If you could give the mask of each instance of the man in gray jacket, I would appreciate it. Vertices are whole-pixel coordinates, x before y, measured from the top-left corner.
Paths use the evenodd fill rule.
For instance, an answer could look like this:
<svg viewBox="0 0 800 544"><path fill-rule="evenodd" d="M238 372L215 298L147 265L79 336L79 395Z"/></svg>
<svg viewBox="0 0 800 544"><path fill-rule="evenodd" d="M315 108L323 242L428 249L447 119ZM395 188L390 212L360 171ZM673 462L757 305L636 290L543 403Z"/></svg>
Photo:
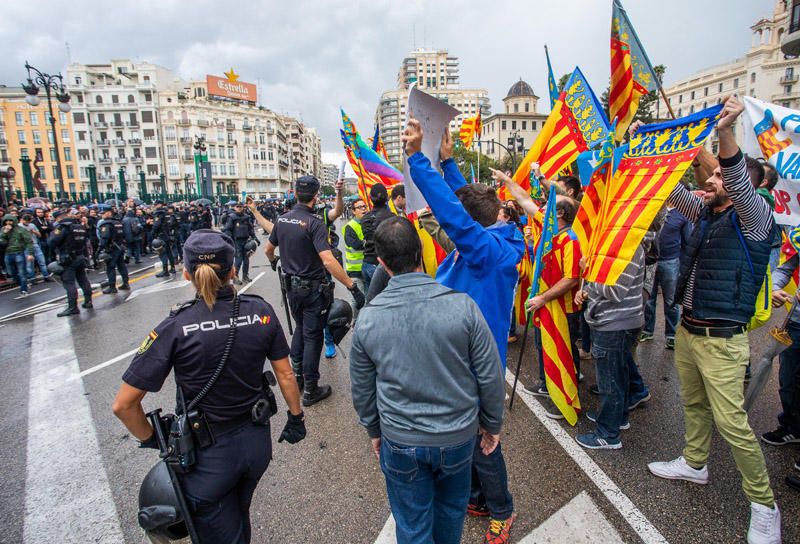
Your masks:
<svg viewBox="0 0 800 544"><path fill-rule="evenodd" d="M406 218L394 217L382 222L375 233L375 246L378 259L391 277L386 289L361 311L353 336L350 361L353 402L361 424L366 428L386 479L387 493L396 524L397 543L459 543L471 485L471 460L476 438L480 440L484 454L489 455L497 446L503 418L504 387L498 350L490 330L476 304L468 295L446 288L421 271L421 242L412 224ZM406 338L406 342L398 344L397 338Z"/></svg>

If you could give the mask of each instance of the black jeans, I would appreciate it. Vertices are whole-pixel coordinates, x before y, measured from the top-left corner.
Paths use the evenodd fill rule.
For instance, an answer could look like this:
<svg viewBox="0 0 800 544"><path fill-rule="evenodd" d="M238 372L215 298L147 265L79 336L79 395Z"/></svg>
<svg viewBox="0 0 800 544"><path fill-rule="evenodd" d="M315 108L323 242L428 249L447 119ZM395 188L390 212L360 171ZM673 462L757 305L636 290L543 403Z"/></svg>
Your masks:
<svg viewBox="0 0 800 544"><path fill-rule="evenodd" d="M300 366L306 383L317 383L320 377L319 370L320 359L323 345L323 330L327 322L327 310L329 303L324 293L317 289L305 296L300 296L291 289L288 292L289 306L295 323L295 327L291 342L290 355L294 367Z"/></svg>
<svg viewBox="0 0 800 544"><path fill-rule="evenodd" d="M120 248L115 248L113 249L109 249L110 259L106 264L106 270L108 282L110 287L115 287L117 271L119 271L123 284L128 284L128 270L125 261L125 252Z"/></svg>
<svg viewBox="0 0 800 544"><path fill-rule="evenodd" d="M68 304L71 308L77 306L77 289L76 282L79 284L84 295L85 301L91 301L92 297L92 288L85 270L89 260L83 256L79 256L72 259L70 263L64 265L64 271L61 277L62 283L66 291Z"/></svg>
<svg viewBox="0 0 800 544"><path fill-rule="evenodd" d="M235 259L234 263L237 271L237 277L241 271L242 278L249 277L249 257L246 250L243 248L248 239L244 239L237 239L234 241L235 249Z"/></svg>
<svg viewBox="0 0 800 544"><path fill-rule="evenodd" d="M175 242L171 240L167 241L162 239L164 243L163 249L160 255L160 259L164 270L168 269L167 263L169 262L169 268L174 269L176 256L175 249Z"/></svg>
<svg viewBox="0 0 800 544"><path fill-rule="evenodd" d="M272 448L269 424L265 426L259 426L249 423L216 437L216 444L197 452L197 461L191 472L182 476L183 488L191 510L194 523L202 544L219 543L246 544L251 541L250 505L254 491L272 459Z"/></svg>

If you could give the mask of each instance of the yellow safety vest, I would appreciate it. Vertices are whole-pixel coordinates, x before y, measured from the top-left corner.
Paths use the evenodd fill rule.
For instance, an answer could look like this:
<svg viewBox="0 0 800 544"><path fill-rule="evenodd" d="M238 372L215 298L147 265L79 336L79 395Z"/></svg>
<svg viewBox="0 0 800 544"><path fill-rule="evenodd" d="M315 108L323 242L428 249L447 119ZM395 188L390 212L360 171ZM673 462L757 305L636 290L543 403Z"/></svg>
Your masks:
<svg viewBox="0 0 800 544"><path fill-rule="evenodd" d="M345 225L345 270L348 272L361 272L364 254L363 250L357 250L347 245L346 229L349 227L353 229L358 238L363 241L364 239L361 223L354 218Z"/></svg>

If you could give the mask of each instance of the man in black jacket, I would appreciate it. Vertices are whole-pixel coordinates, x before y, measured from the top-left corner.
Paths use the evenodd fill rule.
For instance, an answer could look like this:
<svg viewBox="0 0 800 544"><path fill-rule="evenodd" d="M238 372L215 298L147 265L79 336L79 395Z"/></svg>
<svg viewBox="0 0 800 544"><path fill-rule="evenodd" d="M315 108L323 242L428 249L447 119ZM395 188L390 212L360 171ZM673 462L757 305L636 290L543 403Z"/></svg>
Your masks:
<svg viewBox="0 0 800 544"><path fill-rule="evenodd" d="M381 184L374 184L370 191L370 199L373 205L372 210L365 214L362 220L362 227L364 238L364 258L362 268L362 276L364 280L367 291L373 275L378 265L377 256L374 243L374 234L381 222L394 216L388 206L388 194L385 186Z"/></svg>

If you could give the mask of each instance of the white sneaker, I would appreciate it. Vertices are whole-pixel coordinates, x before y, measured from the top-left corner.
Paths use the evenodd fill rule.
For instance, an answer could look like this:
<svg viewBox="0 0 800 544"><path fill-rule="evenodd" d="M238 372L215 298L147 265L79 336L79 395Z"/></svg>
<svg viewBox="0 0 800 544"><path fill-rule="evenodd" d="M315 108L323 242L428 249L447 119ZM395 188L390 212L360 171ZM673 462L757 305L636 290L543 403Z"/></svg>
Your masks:
<svg viewBox="0 0 800 544"><path fill-rule="evenodd" d="M703 485L709 483L709 474L706 466L700 469L694 469L687 464L683 456L681 456L676 459L666 462L656 462L648 464L648 468L652 474L665 479L684 480Z"/></svg>
<svg viewBox="0 0 800 544"><path fill-rule="evenodd" d="M756 503L751 503L751 518L747 538L748 544L781 544L781 516L777 504L772 508Z"/></svg>

